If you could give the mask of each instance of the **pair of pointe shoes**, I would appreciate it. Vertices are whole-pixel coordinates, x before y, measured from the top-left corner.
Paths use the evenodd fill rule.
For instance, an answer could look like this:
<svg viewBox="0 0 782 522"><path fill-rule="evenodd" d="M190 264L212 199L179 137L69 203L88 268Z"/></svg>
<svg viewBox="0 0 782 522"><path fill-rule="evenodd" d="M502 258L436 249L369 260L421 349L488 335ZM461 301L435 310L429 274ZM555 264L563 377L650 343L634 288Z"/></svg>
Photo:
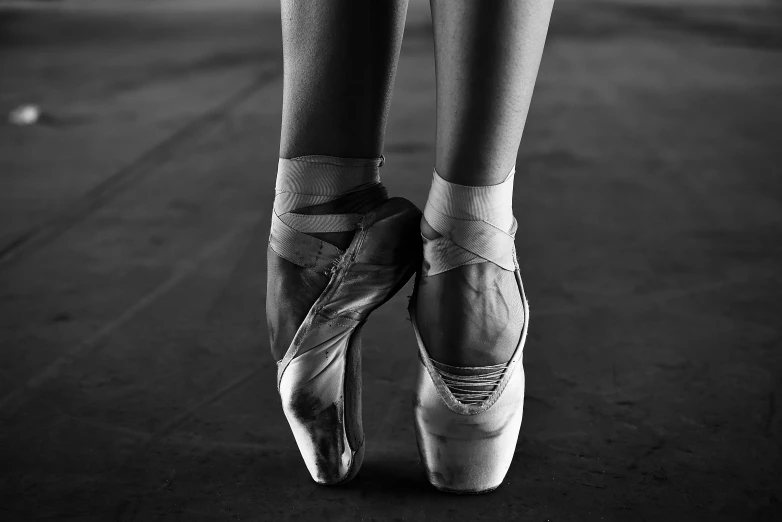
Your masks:
<svg viewBox="0 0 782 522"><path fill-rule="evenodd" d="M344 251L296 230L274 217L269 248L269 280L282 284L299 280L304 272L311 271L329 277L328 285L307 313L283 359L278 362L277 382L283 409L310 474L315 481L326 486L344 483L355 477L363 461L365 445L361 415L361 329L369 314L391 298L421 266L422 248L419 226L422 214L412 203L400 197L384 200L357 221L352 242ZM525 324L511 361L470 377L464 368L452 368L431 360L423 343L416 318L415 295L411 298L409 311L419 349L418 377L414 400L415 424L419 451L430 483L440 490L457 493L478 493L491 491L501 484L511 463L521 424L525 380L521 360L527 329L528 307L517 265L514 274L522 298Z"/></svg>

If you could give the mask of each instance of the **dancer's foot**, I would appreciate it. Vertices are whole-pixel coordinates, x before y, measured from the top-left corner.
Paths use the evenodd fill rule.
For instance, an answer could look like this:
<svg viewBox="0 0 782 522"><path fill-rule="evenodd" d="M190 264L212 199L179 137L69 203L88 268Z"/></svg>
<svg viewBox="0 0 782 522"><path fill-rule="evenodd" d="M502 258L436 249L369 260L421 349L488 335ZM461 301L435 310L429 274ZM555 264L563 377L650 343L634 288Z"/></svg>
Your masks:
<svg viewBox="0 0 782 522"><path fill-rule="evenodd" d="M430 482L440 490L459 493L479 493L493 490L503 481L512 460L523 413L524 374L521 362L528 321L528 308L518 269L513 239L517 226L512 214L512 173L499 185L473 187L449 183L435 173L421 227L424 238L424 259L414 298L410 304L410 314L420 354L414 409L419 450Z"/></svg>
<svg viewBox="0 0 782 522"><path fill-rule="evenodd" d="M289 347L297 330L312 306L325 289L330 279L330 275L303 268L280 257L269 247L267 255L268 268L267 303L267 320L273 357L277 360L282 359ZM297 209L297 213L308 215L346 214L364 214L376 206L378 201L367 201L366 194L358 193L347 195L333 202L301 209ZM355 235L355 231L341 232L309 233L314 237L333 245L341 250L346 250Z"/></svg>
<svg viewBox="0 0 782 522"><path fill-rule="evenodd" d="M401 198L389 199L377 176L377 163L373 160L353 160L342 158L306 157L295 160L280 160L269 246L269 268L267 310L273 350L277 359L277 385L284 412L308 470L317 483L329 485L341 484L353 478L361 466L365 448L361 416L361 330L370 313L389 299L405 284L420 263L420 245L414 232L422 214L415 206Z"/></svg>
<svg viewBox="0 0 782 522"><path fill-rule="evenodd" d="M419 278L417 294L417 318L422 339L432 359L455 367L477 367L507 363L517 348L525 318L523 304L514 273L503 269L493 263L480 263L460 266L439 274ZM442 237L422 218L421 233L428 240ZM423 263L425 268L428 261L425 257Z"/></svg>
<svg viewBox="0 0 782 522"><path fill-rule="evenodd" d="M279 256L270 246L267 251L268 276L267 283L266 312L272 355L278 361L284 357L299 327L312 306L327 286L331 276L327 271L318 271L301 267ZM293 212L302 215L313 215L364 214L388 199L386 189L381 185L371 185L366 187L359 186L331 201L324 203L296 208ZM355 235L355 230L338 232L307 232L308 235L325 242L343 251L349 246Z"/></svg>

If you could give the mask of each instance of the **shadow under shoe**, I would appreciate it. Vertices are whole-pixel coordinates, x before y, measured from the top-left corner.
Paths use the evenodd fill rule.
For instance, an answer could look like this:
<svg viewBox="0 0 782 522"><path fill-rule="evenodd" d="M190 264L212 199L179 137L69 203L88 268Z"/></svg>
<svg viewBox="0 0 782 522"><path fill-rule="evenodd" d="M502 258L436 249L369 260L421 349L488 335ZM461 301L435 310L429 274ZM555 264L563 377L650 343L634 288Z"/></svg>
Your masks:
<svg viewBox="0 0 782 522"><path fill-rule="evenodd" d="M303 293L293 298L301 303L324 276L328 278L327 285L303 318L284 357L278 364L278 387L284 411L310 474L317 483L332 485L346 482L355 476L363 460L364 438L361 417L361 353L360 330L371 312L390 299L410 278L421 262L421 248L418 230L421 213L413 204L402 198L392 198L365 214L349 247L336 261L329 275L304 273L308 270L270 254L269 279L282 288L292 289L291 284L303 284ZM299 319L292 313L287 316L278 314L279 324L270 324L270 331L278 333Z"/></svg>

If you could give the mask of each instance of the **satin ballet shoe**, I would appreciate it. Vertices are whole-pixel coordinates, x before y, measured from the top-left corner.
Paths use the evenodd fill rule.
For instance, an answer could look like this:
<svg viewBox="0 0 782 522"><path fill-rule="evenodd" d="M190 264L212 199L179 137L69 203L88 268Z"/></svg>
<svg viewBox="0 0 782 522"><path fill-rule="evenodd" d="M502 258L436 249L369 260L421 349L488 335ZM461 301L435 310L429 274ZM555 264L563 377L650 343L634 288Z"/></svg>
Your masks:
<svg viewBox="0 0 782 522"><path fill-rule="evenodd" d="M523 349L528 331L529 307L520 276L513 240L517 225L510 208L513 177L512 170L505 183L488 187L468 187L448 183L435 173L432 190L424 214L425 219L442 237L432 240L424 239L424 269L417 279L413 295L410 301L409 312L418 347L419 357L414 404L415 429L420 455L430 483L441 491L460 494L474 494L492 491L502 483L511 464L522 422L525 378L522 362ZM506 364L473 368L448 366L431 359L422 340L416 309L416 299L420 279L464 265L491 261L506 270L514 272L523 307L524 321L515 351Z"/></svg>
<svg viewBox="0 0 782 522"><path fill-rule="evenodd" d="M507 364L472 369L478 372L488 368L492 371L473 376L456 374L448 371L457 369L432 360L427 353L418 326L414 295L411 299L410 316L419 349L419 360L414 401L414 415L417 441L420 455L430 483L441 491L464 494L490 492L499 487L507 473L513 458L522 420L525 383L522 355L527 333L528 319L524 324L521 338L514 354ZM516 277L524 304L525 319L529 316L529 308L518 271ZM495 387L492 392L473 391L488 387ZM457 368L463 371L471 368Z"/></svg>
<svg viewBox="0 0 782 522"><path fill-rule="evenodd" d="M361 330L371 312L391 298L410 278L420 263L420 243L416 235L421 213L413 204L402 198L390 198L360 216L354 216L355 235L345 251L293 228L274 212L270 240L270 281L278 274L290 277L292 272L311 272L329 276L328 283L299 326L283 359L278 362L277 383L283 410L308 470L315 481L324 485L343 484L356 476L363 461L365 446L361 414ZM351 228L322 224L318 226L300 226L310 232L332 232ZM343 219L332 215L323 220L333 222ZM301 225L301 220L296 218L287 222Z"/></svg>

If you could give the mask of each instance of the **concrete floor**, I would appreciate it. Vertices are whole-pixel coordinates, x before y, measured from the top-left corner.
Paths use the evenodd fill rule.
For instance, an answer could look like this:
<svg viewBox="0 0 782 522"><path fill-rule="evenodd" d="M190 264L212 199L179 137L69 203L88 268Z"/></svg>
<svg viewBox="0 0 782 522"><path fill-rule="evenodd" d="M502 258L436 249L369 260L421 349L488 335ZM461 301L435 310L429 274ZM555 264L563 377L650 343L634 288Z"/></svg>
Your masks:
<svg viewBox="0 0 782 522"><path fill-rule="evenodd" d="M4 115L19 103L41 103L45 116L36 127L0 126L0 520L203 520L778 520L780 506L782 248L782 152L782 10L771 0L559 0L518 162L515 210L520 226L516 241L533 314L525 359L528 382L525 418L515 460L503 487L489 495L468 498L443 495L429 487L420 467L412 428L411 399L416 348L405 314L407 289L374 315L365 329L364 405L368 452L361 475L345 488L323 488L311 483L278 404L263 314L266 246L279 135L281 84L279 13L271 2L128 2L69 1L41 4L0 1L0 109ZM412 1L385 149L384 179L392 192L423 206L433 161L434 85L431 33L426 4Z"/></svg>

